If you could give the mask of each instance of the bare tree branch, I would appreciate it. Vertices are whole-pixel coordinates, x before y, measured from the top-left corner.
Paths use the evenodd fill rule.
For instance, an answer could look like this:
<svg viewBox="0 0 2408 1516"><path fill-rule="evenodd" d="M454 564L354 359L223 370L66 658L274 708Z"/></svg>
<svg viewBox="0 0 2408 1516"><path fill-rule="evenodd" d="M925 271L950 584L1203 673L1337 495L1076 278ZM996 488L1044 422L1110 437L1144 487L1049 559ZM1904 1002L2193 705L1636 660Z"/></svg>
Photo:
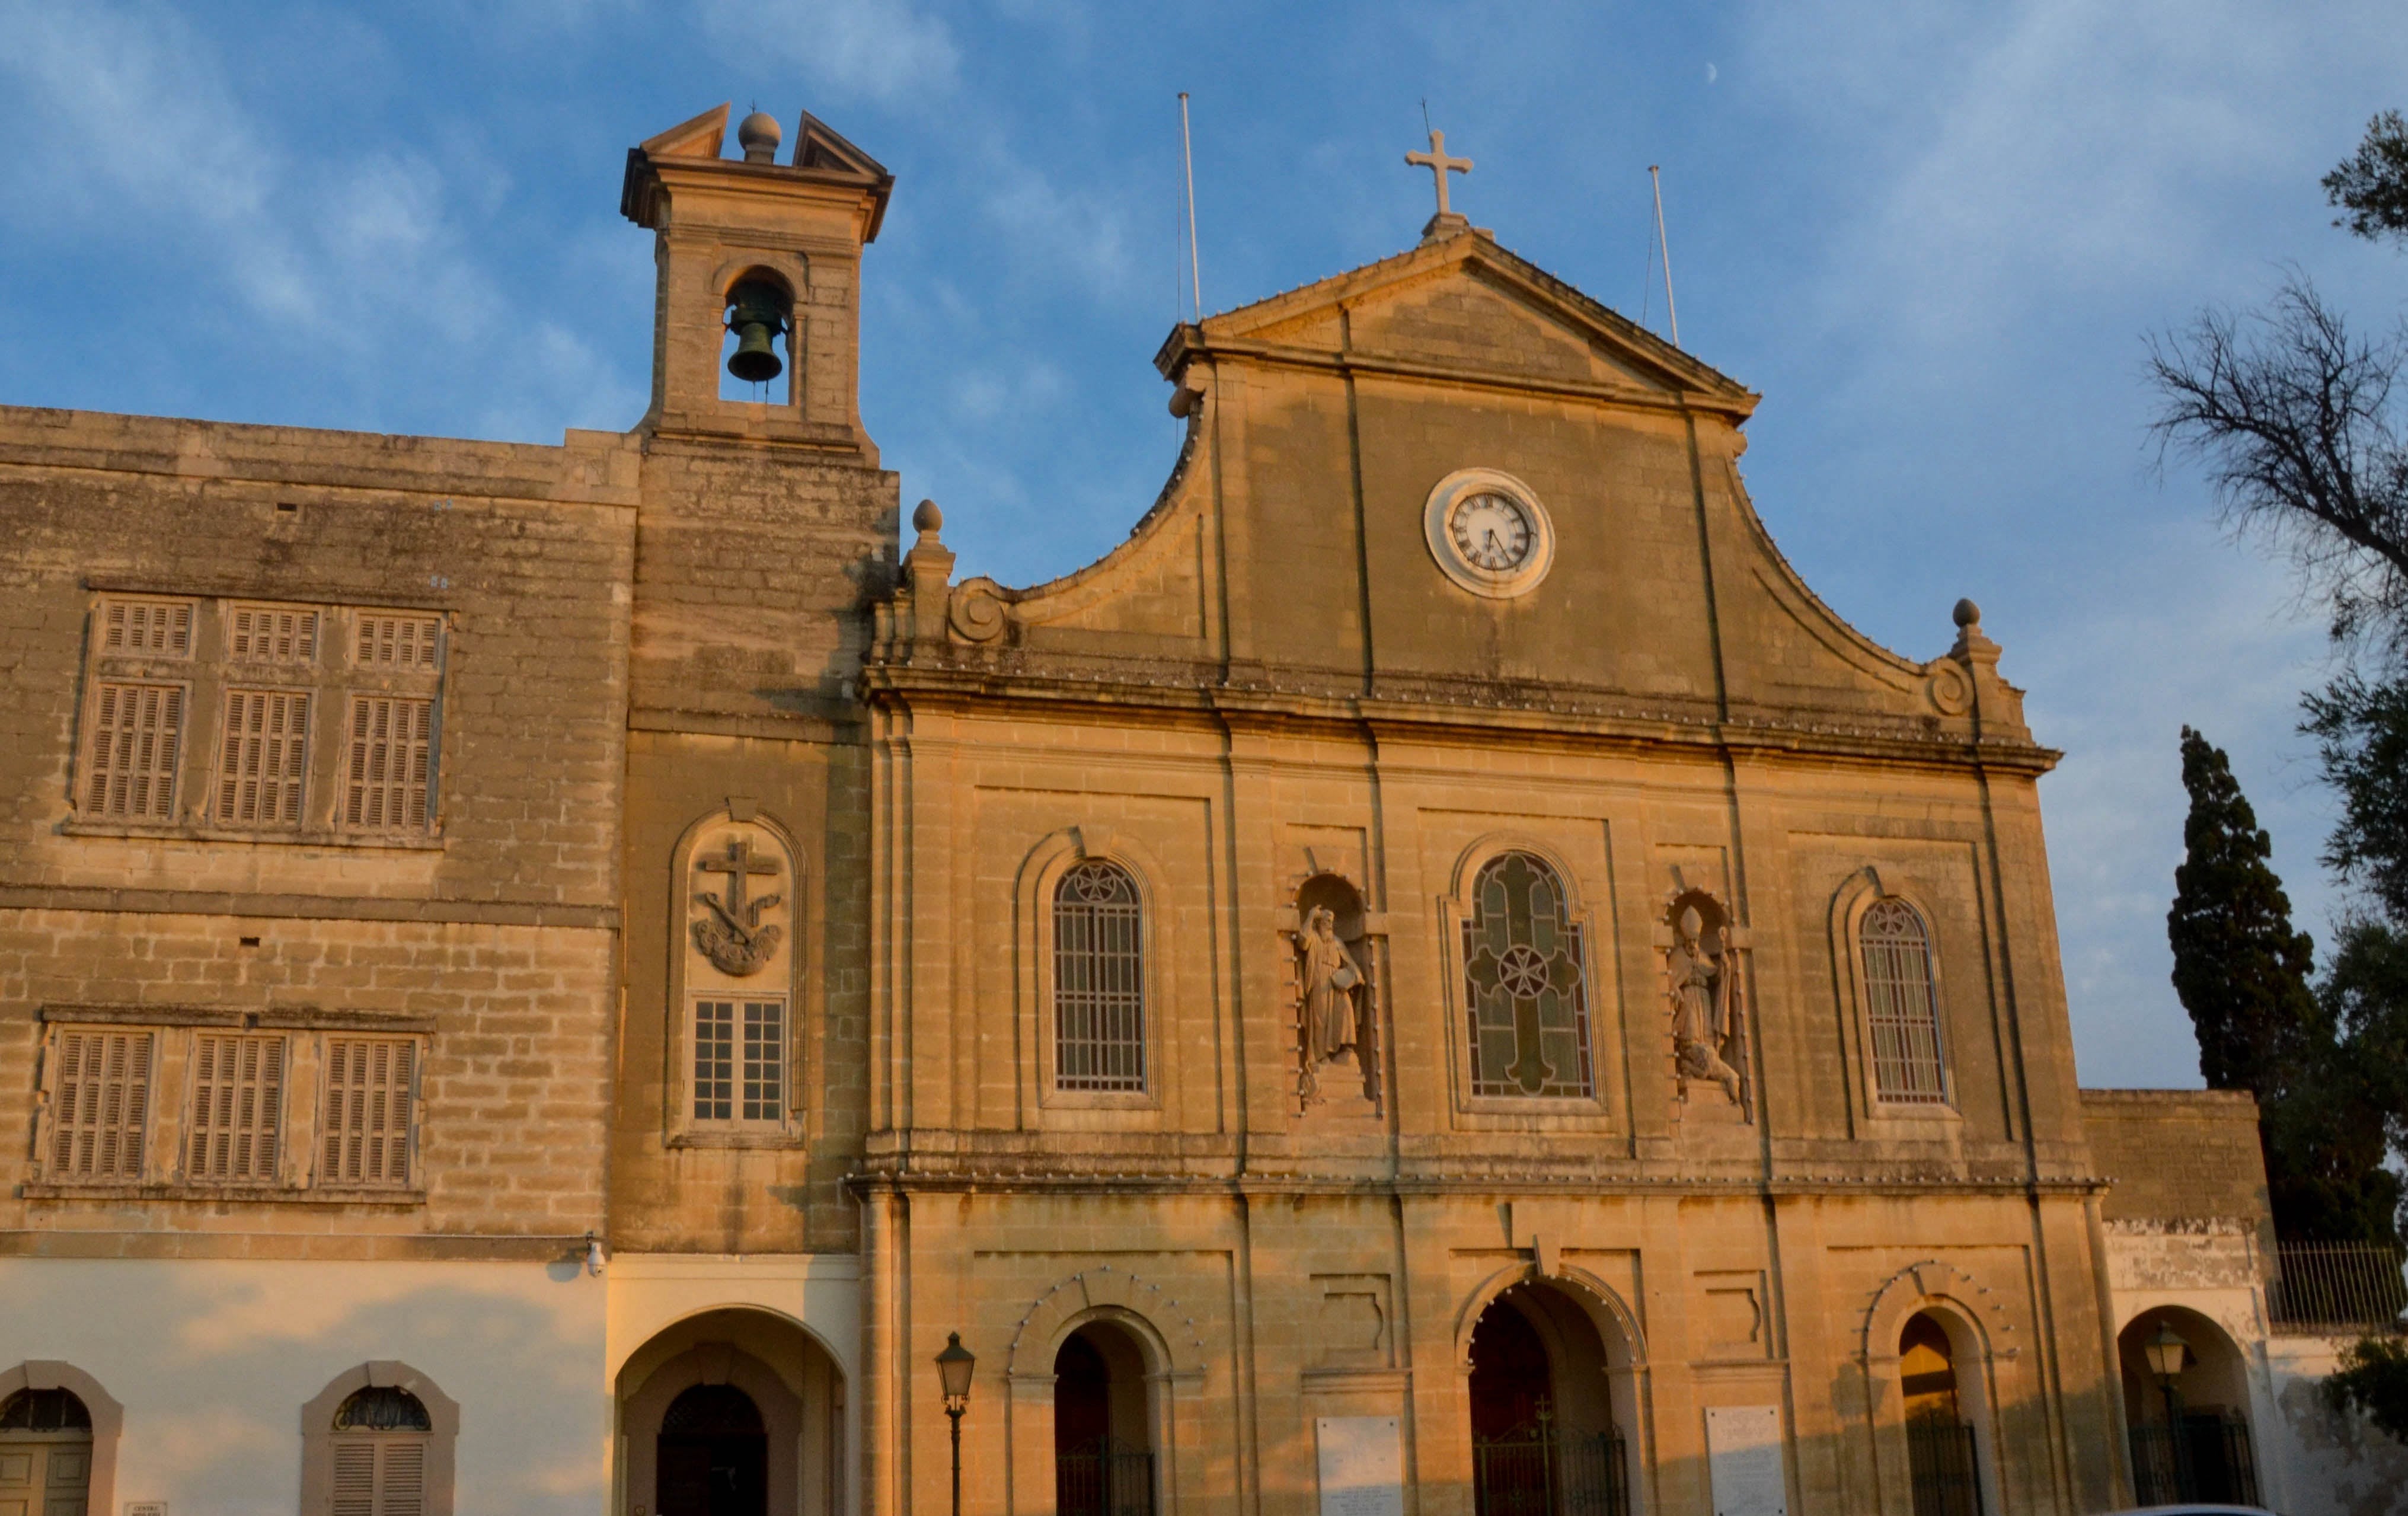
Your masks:
<svg viewBox="0 0 2408 1516"><path fill-rule="evenodd" d="M2341 314L2323 305L2307 279L2293 270L2268 308L2238 316L2219 309L2202 312L2185 331L2149 339L2149 373L2165 402L2152 427L2161 450L2201 462L2215 490L2221 522L2237 534L2258 534L2293 562L2304 594L2329 613L2333 636L2344 643L2369 642L2386 659L2408 661L2408 448L2403 448L2394 391L2408 355L2408 325L2375 342L2352 337Z"/></svg>

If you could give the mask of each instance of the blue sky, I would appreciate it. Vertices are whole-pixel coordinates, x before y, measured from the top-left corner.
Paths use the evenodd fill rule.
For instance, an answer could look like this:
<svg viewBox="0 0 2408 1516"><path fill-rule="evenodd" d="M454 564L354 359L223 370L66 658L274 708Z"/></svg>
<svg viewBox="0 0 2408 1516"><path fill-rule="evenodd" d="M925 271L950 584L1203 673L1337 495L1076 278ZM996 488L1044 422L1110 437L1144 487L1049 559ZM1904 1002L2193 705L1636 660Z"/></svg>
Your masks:
<svg viewBox="0 0 2408 1516"><path fill-rule="evenodd" d="M1956 596L1977 598L2042 739L2068 752L2042 790L2076 1041L2086 1083L2196 1084L2196 1045L2169 985L2163 922L2184 813L2174 743L2186 720L2230 749L2307 926L2322 935L2336 901L2315 862L2329 812L2294 724L2296 692L2326 675L2322 639L2278 567L2220 539L2195 474L2153 472L2142 340L2209 302L2255 303L2293 261L2362 321L2389 322L2408 290L2408 261L2334 232L2316 183L2380 107L2408 106L2408 36L2393 5L2233 0L1994 0L1982 4L1105 6L1031 0L946 7L910 0L436 0L379 6L0 1L0 402L553 442L565 426L624 429L640 414L649 360L651 238L615 214L625 147L719 102L821 115L897 173L895 205L867 263L863 409L909 500L939 498L962 572L1028 583L1082 565L1117 541L1154 494L1176 441L1149 359L1176 313L1177 91L1193 93L1203 292L1208 307L1235 306L1401 250L1428 213L1428 175L1400 164L1429 116L1476 164L1455 204L1512 249L1635 317L1645 291L1649 163L1661 164L1684 346L1763 393L1745 474L1769 526L1811 584L1865 632L1912 657L1943 650Z"/></svg>

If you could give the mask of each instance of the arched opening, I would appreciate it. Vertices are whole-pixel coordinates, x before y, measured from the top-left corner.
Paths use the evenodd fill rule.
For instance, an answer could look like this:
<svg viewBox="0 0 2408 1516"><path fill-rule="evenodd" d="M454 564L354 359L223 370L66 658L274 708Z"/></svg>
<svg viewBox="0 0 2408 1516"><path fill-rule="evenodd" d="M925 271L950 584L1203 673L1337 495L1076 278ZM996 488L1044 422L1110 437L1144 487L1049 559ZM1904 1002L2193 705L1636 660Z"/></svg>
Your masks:
<svg viewBox="0 0 2408 1516"><path fill-rule="evenodd" d="M2247 1366L2236 1343L2210 1319L2184 1308L2161 1307L2140 1314L2118 1334L2118 1351L2131 1443L2135 1493L2143 1505L2195 1502L2258 1503L2248 1409Z"/></svg>
<svg viewBox="0 0 2408 1516"><path fill-rule="evenodd" d="M732 1309L707 1312L666 1328L631 1356L618 1376L623 1455L621 1510L658 1516L835 1516L843 1509L844 1380L835 1362L820 1344L793 1322L764 1311Z"/></svg>
<svg viewBox="0 0 2408 1516"><path fill-rule="evenodd" d="M1469 1414L1472 1437L1475 1516L1626 1516L1631 1508L1627 1446L1617 1423L1612 1355L1588 1310L1561 1290L1533 1280L1509 1288L1487 1306L1475 1323L1470 1340Z"/></svg>
<svg viewBox="0 0 2408 1516"><path fill-rule="evenodd" d="M785 278L767 270L754 267L733 281L723 297L720 393L722 400L788 405L794 402L797 378L794 369L799 339L795 315L796 302Z"/></svg>
<svg viewBox="0 0 2408 1516"><path fill-rule="evenodd" d="M86 1516L93 1468L93 1426L87 1406L70 1391L61 1388L19 1390L0 1402L0 1511L39 1512L41 1516Z"/></svg>
<svg viewBox="0 0 2408 1516"><path fill-rule="evenodd" d="M1088 1322L1063 1340L1054 1360L1055 1516L1152 1516L1155 1483L1149 1376L1143 1348L1129 1332L1108 1322Z"/></svg>
<svg viewBox="0 0 2408 1516"><path fill-rule="evenodd" d="M1307 879L1297 891L1297 1045L1299 1099L1308 1111L1322 1104L1347 1114L1375 1114L1381 1097L1378 1000L1363 897L1353 883L1337 874L1318 873Z"/></svg>
<svg viewBox="0 0 2408 1516"><path fill-rule="evenodd" d="M1980 1516L1982 1509L1978 1430L1967 1414L1956 1366L1956 1350L1946 1324L1928 1312L1918 1312L1907 1321L1900 1338L1900 1373L1908 1437L1911 1483L1915 1516Z"/></svg>

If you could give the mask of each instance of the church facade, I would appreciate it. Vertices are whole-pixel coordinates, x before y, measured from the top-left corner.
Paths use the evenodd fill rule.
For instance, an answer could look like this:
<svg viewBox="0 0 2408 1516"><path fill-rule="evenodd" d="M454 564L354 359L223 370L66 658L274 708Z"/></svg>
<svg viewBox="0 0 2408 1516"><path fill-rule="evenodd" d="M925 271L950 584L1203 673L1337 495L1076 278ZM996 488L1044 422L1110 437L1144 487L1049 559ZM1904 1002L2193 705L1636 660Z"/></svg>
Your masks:
<svg viewBox="0 0 2408 1516"><path fill-rule="evenodd" d="M622 209L655 237L659 275L652 407L633 430L525 447L37 410L0 409L0 1480L54 1492L49 1510L927 1514L948 1509L956 1428L963 1509L982 1516L1615 1516L1642 1512L2096 1512L2131 1496L2133 1249L2180 1249L2200 1189L2168 1180L2119 1213L2076 1082L2036 785L2050 766L1970 602L1918 659L1873 646L1813 596L1765 534L1738 471L1753 393L1443 213L1398 256L1173 330L1155 358L1187 439L1162 493L1101 562L1030 590L956 577L935 506L905 515L855 402L860 281L893 179L825 124L746 121L729 155L724 107L631 151ZM2246 1103L2128 1099L2112 1110L2119 1163L2221 1141L2225 1254L2263 1229ZM936 1358L955 1337L976 1364L952 1422Z"/></svg>

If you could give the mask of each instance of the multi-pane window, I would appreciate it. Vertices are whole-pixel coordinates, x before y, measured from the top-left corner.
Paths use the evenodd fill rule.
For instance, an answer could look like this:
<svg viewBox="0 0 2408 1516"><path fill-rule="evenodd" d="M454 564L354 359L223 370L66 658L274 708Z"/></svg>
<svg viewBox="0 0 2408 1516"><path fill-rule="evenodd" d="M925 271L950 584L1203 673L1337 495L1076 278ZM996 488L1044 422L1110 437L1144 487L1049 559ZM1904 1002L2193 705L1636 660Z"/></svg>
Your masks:
<svg viewBox="0 0 2408 1516"><path fill-rule="evenodd" d="M423 831L427 824L433 747L433 700L361 695L351 700L345 774L344 827L365 831Z"/></svg>
<svg viewBox="0 0 2408 1516"><path fill-rule="evenodd" d="M703 999L695 1002L694 1050L694 1118L696 1122L738 1125L778 1125L785 1117L786 1074L785 1006L781 999Z"/></svg>
<svg viewBox="0 0 2408 1516"><path fill-rule="evenodd" d="M306 691L229 690L225 697L224 735L214 817L220 825L295 825L301 821L307 777L308 736L311 697Z"/></svg>
<svg viewBox="0 0 2408 1516"><path fill-rule="evenodd" d="M93 604L72 829L185 826L321 839L338 834L397 846L429 839L437 827L446 618L435 612L105 594Z"/></svg>
<svg viewBox="0 0 2408 1516"><path fill-rule="evenodd" d="M111 818L172 821L186 693L181 685L106 681L96 689L83 806L91 814Z"/></svg>
<svg viewBox="0 0 2408 1516"><path fill-rule="evenodd" d="M405 1390L391 1386L366 1388L348 1397L336 1415L330 1449L332 1481L330 1516L423 1516L427 1507L427 1466L433 1422L423 1403Z"/></svg>
<svg viewBox="0 0 2408 1516"><path fill-rule="evenodd" d="M224 1035L203 1032L193 1038L193 1102L189 1112L187 1179L203 1181L268 1183L277 1180L282 1109L286 1041L280 1035Z"/></svg>
<svg viewBox="0 0 2408 1516"><path fill-rule="evenodd" d="M1066 1091L1141 1092L1145 1089L1144 959L1141 903L1134 879L1116 864L1094 859L1075 865L1059 880L1054 894L1053 994L1055 1088Z"/></svg>
<svg viewBox="0 0 2408 1516"><path fill-rule="evenodd" d="M49 1178L67 1181L129 1181L142 1179L155 1039L151 1032L71 1029L60 1033L53 1046Z"/></svg>
<svg viewBox="0 0 2408 1516"><path fill-rule="evenodd" d="M1476 875L1462 924L1465 1007L1471 1093L1477 1096L1591 1097L1594 1092L1583 933L1571 917L1567 892L1555 871L1535 854L1510 851L1486 863Z"/></svg>
<svg viewBox="0 0 2408 1516"><path fill-rule="evenodd" d="M326 1184L365 1187L404 1187L409 1181L414 1088L415 1044L410 1039L391 1037L330 1037L326 1040L324 1092L320 1116L324 1149L319 1181Z"/></svg>
<svg viewBox="0 0 2408 1516"><path fill-rule="evenodd" d="M1928 933L1920 915L1906 901L1887 895L1868 908L1858 927L1873 1058L1873 1083L1876 1098L1889 1103L1941 1104L1946 1100L1943 1061Z"/></svg>

